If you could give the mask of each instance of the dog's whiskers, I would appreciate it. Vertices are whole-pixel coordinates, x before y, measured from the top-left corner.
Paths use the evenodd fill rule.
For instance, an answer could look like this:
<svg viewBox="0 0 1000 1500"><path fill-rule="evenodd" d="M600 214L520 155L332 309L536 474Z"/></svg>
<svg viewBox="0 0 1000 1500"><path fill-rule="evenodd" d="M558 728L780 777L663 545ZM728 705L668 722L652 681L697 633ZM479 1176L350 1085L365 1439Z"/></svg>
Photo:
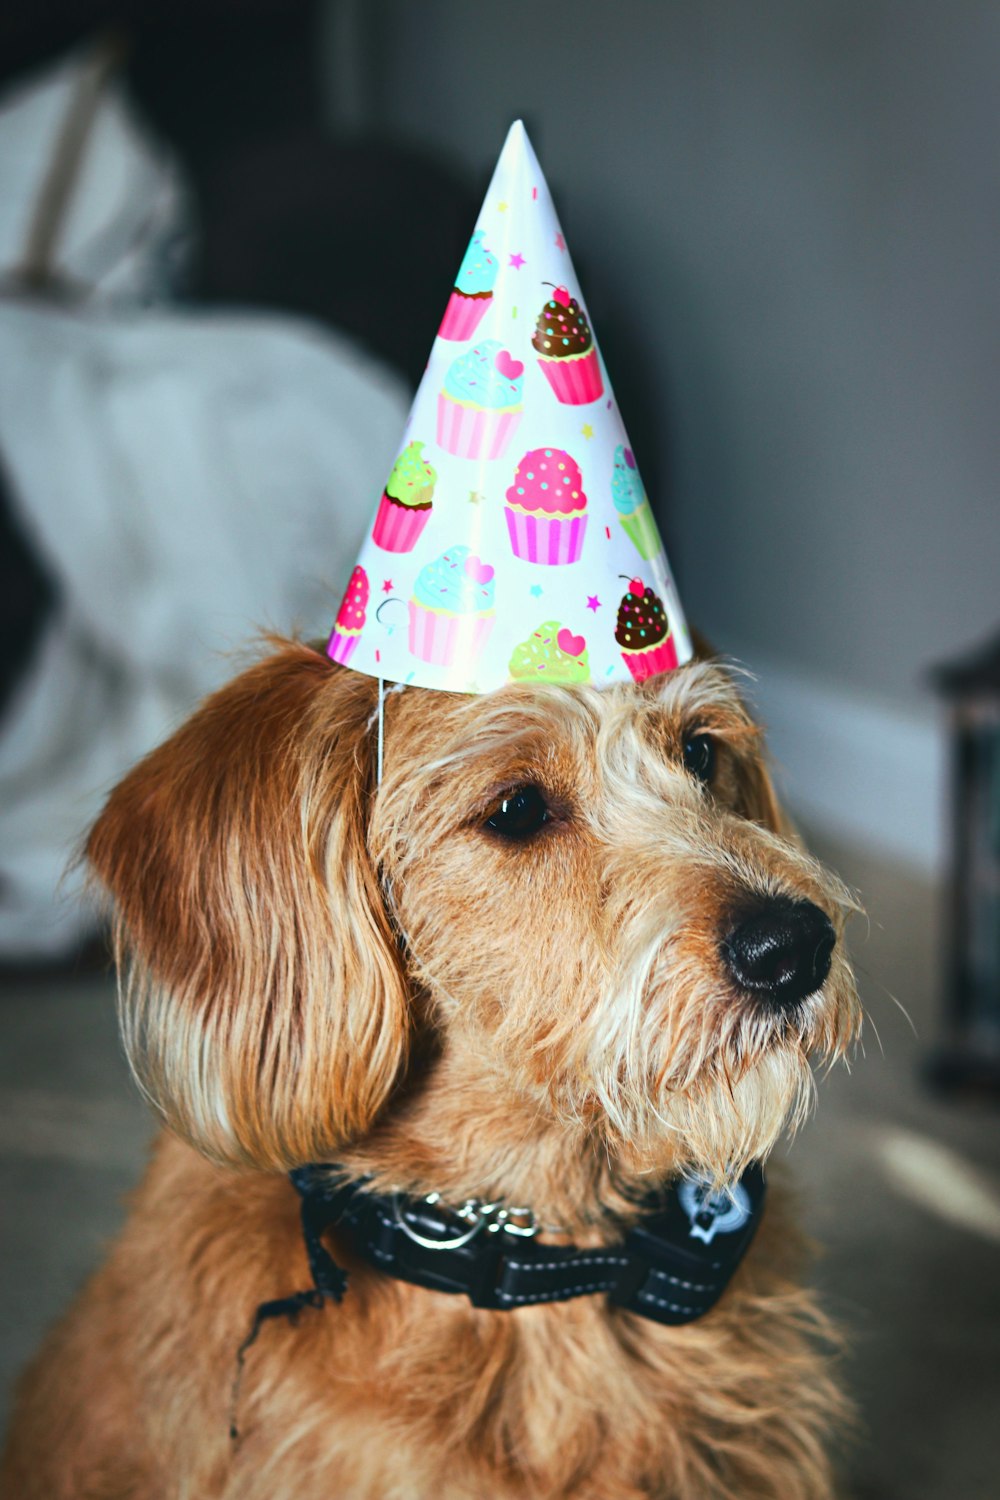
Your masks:
<svg viewBox="0 0 1000 1500"><path fill-rule="evenodd" d="M903 1002L879 980L872 975L862 964L856 963L857 972L866 980L869 985L875 985L882 993L900 1012L909 1026L914 1038L919 1040L919 1031L910 1013ZM870 1008L865 1006L865 1015L871 1020L871 1013Z"/></svg>

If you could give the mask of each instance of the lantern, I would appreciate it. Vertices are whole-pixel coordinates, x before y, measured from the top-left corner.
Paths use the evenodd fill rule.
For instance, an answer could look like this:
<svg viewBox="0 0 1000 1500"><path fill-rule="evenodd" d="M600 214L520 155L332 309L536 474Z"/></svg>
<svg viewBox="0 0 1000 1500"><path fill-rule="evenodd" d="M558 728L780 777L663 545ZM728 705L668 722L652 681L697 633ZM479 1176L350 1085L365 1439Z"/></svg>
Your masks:
<svg viewBox="0 0 1000 1500"><path fill-rule="evenodd" d="M950 924L946 974L946 1038L932 1068L933 1079L943 1086L972 1086L1000 1092L1000 635L984 649L963 660L936 669L934 683L950 711L952 768Z"/></svg>

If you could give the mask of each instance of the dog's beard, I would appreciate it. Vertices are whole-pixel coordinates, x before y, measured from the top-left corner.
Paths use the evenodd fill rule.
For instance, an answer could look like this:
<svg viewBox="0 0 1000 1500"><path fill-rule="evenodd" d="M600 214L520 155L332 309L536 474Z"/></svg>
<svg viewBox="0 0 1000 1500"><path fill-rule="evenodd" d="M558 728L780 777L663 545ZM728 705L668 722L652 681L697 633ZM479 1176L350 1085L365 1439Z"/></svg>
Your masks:
<svg viewBox="0 0 1000 1500"><path fill-rule="evenodd" d="M765 1159L783 1133L799 1128L815 1098L814 1064L842 1056L859 1030L860 1012L851 970L840 941L822 987L787 1007L738 991L720 962L719 941L734 873L738 888L766 891L774 881L774 845L781 856L780 886L821 899L840 931L854 903L847 890L800 851L755 829L750 838L763 840L769 867L752 862L749 844L735 857L731 847L706 860L706 838L699 838L700 858L677 862L682 875L674 888L642 878L641 855L632 854L630 876L615 870L605 905L606 980L574 1037L562 1074L571 1108L604 1130L608 1155L633 1172L657 1177L691 1170L721 1186L739 1175L751 1161ZM654 851L655 866L662 871L662 850ZM581 1107L580 1083L585 1080L586 1100Z"/></svg>
<svg viewBox="0 0 1000 1500"><path fill-rule="evenodd" d="M638 955L631 968L594 1008L584 1070L608 1136L609 1151L626 1167L642 1175L694 1171L721 1186L737 1177L751 1161L765 1158L783 1133L797 1129L809 1112L815 1096L814 1063L842 1056L857 1030L858 1014L853 983L847 961L839 954L822 988L785 1012L750 997L736 997L714 969L685 953L685 939L679 935L660 943L652 955Z"/></svg>

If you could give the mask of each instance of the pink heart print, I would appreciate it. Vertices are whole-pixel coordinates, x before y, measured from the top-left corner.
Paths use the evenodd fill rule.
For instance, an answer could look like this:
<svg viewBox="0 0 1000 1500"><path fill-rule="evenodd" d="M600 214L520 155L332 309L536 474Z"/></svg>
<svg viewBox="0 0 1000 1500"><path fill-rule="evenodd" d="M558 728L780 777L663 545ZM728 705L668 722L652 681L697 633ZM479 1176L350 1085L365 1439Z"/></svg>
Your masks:
<svg viewBox="0 0 1000 1500"><path fill-rule="evenodd" d="M524 363L514 359L507 350L501 350L495 357L495 366L501 375L510 380L515 380L524 373Z"/></svg>
<svg viewBox="0 0 1000 1500"><path fill-rule="evenodd" d="M466 558L464 566L466 574L477 583L483 584L487 583L494 577L495 569L490 565L482 563L478 556L473 555Z"/></svg>
<svg viewBox="0 0 1000 1500"><path fill-rule="evenodd" d="M560 629L557 635L557 645L562 652L575 658L580 656L584 650L586 645L585 637L581 635L575 635L566 627Z"/></svg>

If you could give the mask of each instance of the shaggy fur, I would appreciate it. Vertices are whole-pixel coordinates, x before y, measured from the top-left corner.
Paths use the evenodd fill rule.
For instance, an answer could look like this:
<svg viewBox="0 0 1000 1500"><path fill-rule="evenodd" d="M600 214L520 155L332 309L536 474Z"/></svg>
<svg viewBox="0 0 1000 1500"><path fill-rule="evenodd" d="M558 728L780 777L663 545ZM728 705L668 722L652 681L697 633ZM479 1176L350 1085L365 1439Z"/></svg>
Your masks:
<svg viewBox="0 0 1000 1500"><path fill-rule="evenodd" d="M827 1443L844 1407L822 1349L829 1330L797 1279L800 1243L777 1190L747 1260L715 1311L687 1327L660 1327L592 1297L509 1312L488 1311L354 1267L345 1302L265 1326L246 1360L237 1445L226 1430L234 1357L258 1303L310 1284L287 1167L334 1158L383 1189L532 1204L553 1239L595 1245L619 1237L644 1189L694 1167L723 1184L801 1118L813 1091L810 1056L838 1056L859 1028L857 997L841 941L823 988L783 1016L736 990L720 958L720 940L750 896L782 893L818 904L841 934L851 899L783 830L752 725L726 671L701 661L642 685L601 690L511 687L481 699L407 689L386 698L385 780L374 786L374 682L290 643L216 695L115 790L88 843L90 861L115 900L121 948L123 1033L137 1075L167 1124L123 1235L24 1379L3 1477L8 1500L471 1500L827 1500L833 1492ZM506 843L485 825L504 794L527 782L544 788L553 818L529 844ZM683 768L683 741L695 732L713 736L718 766L708 788Z"/></svg>

